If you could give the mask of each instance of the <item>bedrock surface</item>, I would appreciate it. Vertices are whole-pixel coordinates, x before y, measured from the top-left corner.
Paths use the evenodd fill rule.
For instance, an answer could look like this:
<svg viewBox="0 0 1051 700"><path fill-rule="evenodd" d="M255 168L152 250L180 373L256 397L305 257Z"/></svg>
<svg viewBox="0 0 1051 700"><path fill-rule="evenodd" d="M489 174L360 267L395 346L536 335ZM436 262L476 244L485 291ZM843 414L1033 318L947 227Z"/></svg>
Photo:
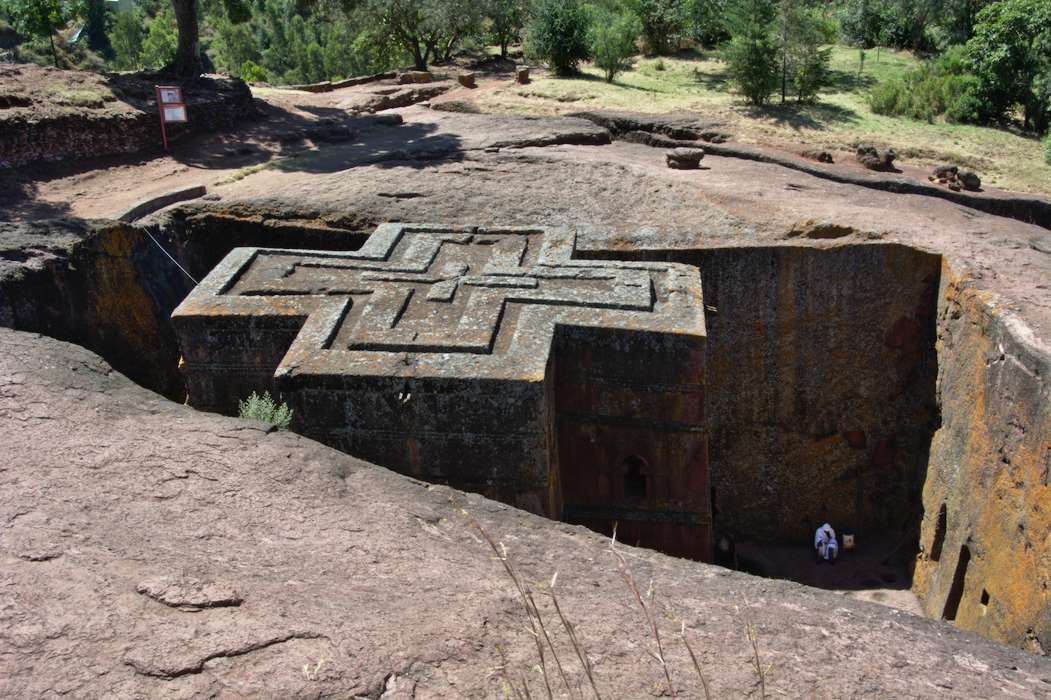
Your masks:
<svg viewBox="0 0 1051 700"><path fill-rule="evenodd" d="M261 425L195 412L139 388L85 349L35 335L0 329L0 425L9 457L0 468L0 586L0 695L7 697L236 697L493 697L501 694L499 646L510 675L528 674L536 654L511 584L460 510L465 509L506 546L527 579L544 581L557 571L561 607L575 623L606 697L648 697L660 687L662 674L649 656L646 628L601 537L580 528L558 524L473 496L400 477L291 434L270 431ZM1046 697L1051 695L1051 661L1000 646L946 625L792 584L761 579L625 547L623 551L641 586L654 579L666 654L681 696L701 694L676 631L684 620L717 696L747 694L756 686L744 627L754 621L767 671L767 692L797 697ZM539 603L571 678L582 678L546 597Z"/></svg>

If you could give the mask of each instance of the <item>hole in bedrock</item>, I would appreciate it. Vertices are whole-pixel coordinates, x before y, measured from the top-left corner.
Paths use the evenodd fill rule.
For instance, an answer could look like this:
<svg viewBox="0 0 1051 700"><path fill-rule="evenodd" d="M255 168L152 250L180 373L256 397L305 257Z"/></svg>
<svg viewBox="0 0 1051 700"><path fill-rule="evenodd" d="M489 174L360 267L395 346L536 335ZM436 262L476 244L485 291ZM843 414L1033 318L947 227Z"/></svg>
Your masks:
<svg viewBox="0 0 1051 700"><path fill-rule="evenodd" d="M722 542L725 562L749 572L836 590L909 589L923 514L920 500L932 435L937 426L935 320L941 258L900 245L870 244L829 248L783 247L703 250L587 252L576 257L678 262L699 267L705 296L707 336L704 381L708 474L697 481L709 506L710 526L683 532L675 548L628 534L620 540L681 553L682 538L703 537L709 554ZM81 330L64 334L94 350L139 383L182 403L186 395L178 365L180 351L168 316L192 287L155 248L144 246L133 258L157 328L143 335L141 328L107 329L106 339ZM156 234L191 274L201 279L235 246L354 250L366 239L360 231L320 232L311 228L197 222L191 236L177 226ZM611 507L637 512L649 505L671 466L658 459L643 460L628 444L615 455L600 440L580 460L562 463L559 478L594 484L603 471L621 482L607 484ZM836 531L841 547L836 565L817 564L813 546L814 530L827 521ZM422 429L426 428L418 387L414 383L411 402L392 401ZM567 517L604 533L612 530L613 518L601 521ZM309 434L310 411L296 411L294 429ZM449 475L447 482L472 490L484 490L476 483L464 483ZM844 534L854 535L854 549L843 548ZM62 337L62 328L44 331ZM719 509L711 513L717 491ZM938 533L945 530L940 512Z"/></svg>

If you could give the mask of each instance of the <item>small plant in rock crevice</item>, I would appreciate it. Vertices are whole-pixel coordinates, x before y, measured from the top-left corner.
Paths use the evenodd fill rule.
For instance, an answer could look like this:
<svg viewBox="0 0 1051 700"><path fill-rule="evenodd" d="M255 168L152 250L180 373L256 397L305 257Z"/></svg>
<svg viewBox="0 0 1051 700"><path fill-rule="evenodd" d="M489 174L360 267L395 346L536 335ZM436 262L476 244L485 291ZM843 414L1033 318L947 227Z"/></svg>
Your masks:
<svg viewBox="0 0 1051 700"><path fill-rule="evenodd" d="M267 391L261 396L254 392L245 400L239 402L239 418L250 420L257 420L269 423L280 429L288 429L294 412L284 403L277 404Z"/></svg>

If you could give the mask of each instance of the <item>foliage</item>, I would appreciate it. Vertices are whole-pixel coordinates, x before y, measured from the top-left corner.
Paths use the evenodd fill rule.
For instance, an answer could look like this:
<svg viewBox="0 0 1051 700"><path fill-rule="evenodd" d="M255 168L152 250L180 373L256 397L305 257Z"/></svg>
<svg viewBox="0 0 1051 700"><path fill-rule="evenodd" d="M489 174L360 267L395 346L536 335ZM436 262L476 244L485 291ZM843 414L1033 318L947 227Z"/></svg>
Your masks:
<svg viewBox="0 0 1051 700"><path fill-rule="evenodd" d="M831 47L820 48L834 40L835 30L816 10L808 7L798 0L781 0L777 17L778 50L780 67L781 99L783 104L791 91L800 102L810 102L815 99L819 90L829 82L829 66Z"/></svg>
<svg viewBox="0 0 1051 700"><path fill-rule="evenodd" d="M875 87L869 96L869 103L873 111L878 114L902 116L929 121L940 115L945 115L947 121L961 123L979 123L982 119L982 103L979 93L979 80L967 71L968 65L961 47L957 47L935 60L928 61L901 77L889 80Z"/></svg>
<svg viewBox="0 0 1051 700"><path fill-rule="evenodd" d="M170 64L176 57L178 38L175 20L171 12L166 9L148 22L146 35L138 61L139 66L147 68L160 69Z"/></svg>
<svg viewBox="0 0 1051 700"><path fill-rule="evenodd" d="M506 57L509 44L521 40L521 34L527 13L527 0L486 0L485 7L485 14L488 21L488 34L493 43L500 47L500 57Z"/></svg>
<svg viewBox="0 0 1051 700"><path fill-rule="evenodd" d="M91 49L109 56L112 50L107 36L110 20L110 15L106 8L106 0L85 0L83 4L85 15L84 35Z"/></svg>
<svg viewBox="0 0 1051 700"><path fill-rule="evenodd" d="M465 39L480 32L482 16L480 4L471 0L369 0L365 7L366 15L372 25L385 31L406 51L412 56L416 70L426 70L429 61L449 60L456 47Z"/></svg>
<svg viewBox="0 0 1051 700"><path fill-rule="evenodd" d="M574 72L580 62L590 57L587 33L588 29L587 16L580 0L537 0L533 7L533 13L528 27L527 48L530 55L547 61L556 73L562 75Z"/></svg>
<svg viewBox="0 0 1051 700"><path fill-rule="evenodd" d="M118 13L112 24L109 38L113 51L113 66L119 70L134 70L141 67L141 56L143 48L144 34L143 28L144 18L140 11Z"/></svg>
<svg viewBox="0 0 1051 700"><path fill-rule="evenodd" d="M54 34L72 20L85 14L87 9L83 0L0 0L0 8L10 20L14 29L22 35L49 41L54 65L59 66L59 54L55 46Z"/></svg>
<svg viewBox="0 0 1051 700"><path fill-rule="evenodd" d="M616 75L630 68L631 58L636 51L635 40L641 30L640 20L629 9L617 12L604 8L597 8L593 13L589 36L590 45L595 65L603 70L607 82L612 82Z"/></svg>
<svg viewBox="0 0 1051 700"><path fill-rule="evenodd" d="M724 50L724 57L730 75L740 91L753 105L763 104L777 87L779 79L778 48L773 38L773 31L778 9L772 0L733 0L727 11L727 24L732 38Z"/></svg>
<svg viewBox="0 0 1051 700"><path fill-rule="evenodd" d="M685 24L685 8L683 0L630 0L630 10L638 17L642 37L649 53L660 55L668 54L678 48L678 43Z"/></svg>
<svg viewBox="0 0 1051 700"><path fill-rule="evenodd" d="M724 19L726 12L727 0L683 0L682 23L682 29L686 37L693 40L706 47L714 47L729 37Z"/></svg>
<svg viewBox="0 0 1051 700"><path fill-rule="evenodd" d="M267 391L260 397L255 391L247 399L239 402L239 415L242 419L263 421L271 424L280 429L286 429L290 426L293 415L293 411L284 403L277 404Z"/></svg>
<svg viewBox="0 0 1051 700"><path fill-rule="evenodd" d="M1047 129L1051 104L1051 88L1047 85L1051 75L1051 0L1003 0L988 6L977 14L973 38L967 43L967 54L978 80L978 94L984 105L984 119L1004 119L1017 104L1022 107L1025 126L1033 125L1039 132Z"/></svg>
<svg viewBox="0 0 1051 700"><path fill-rule="evenodd" d="M878 0L849 0L841 8L839 14L840 36L846 44L864 49L869 49L889 43L889 23L886 10L887 4Z"/></svg>
<svg viewBox="0 0 1051 700"><path fill-rule="evenodd" d="M267 78L267 74L264 69L250 60L245 60L242 64L240 70L240 75L241 79L247 82L266 82Z"/></svg>

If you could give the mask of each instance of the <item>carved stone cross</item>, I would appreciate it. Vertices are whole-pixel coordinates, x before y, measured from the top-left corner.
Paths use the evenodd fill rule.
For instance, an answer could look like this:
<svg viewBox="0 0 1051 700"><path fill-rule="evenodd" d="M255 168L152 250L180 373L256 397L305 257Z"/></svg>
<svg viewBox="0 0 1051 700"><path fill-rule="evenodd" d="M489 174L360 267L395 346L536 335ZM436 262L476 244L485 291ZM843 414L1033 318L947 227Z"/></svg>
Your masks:
<svg viewBox="0 0 1051 700"><path fill-rule="evenodd" d="M483 492L557 518L566 510L592 514L625 497L618 476L595 488L559 472L559 455L576 462L592 460L559 441L590 440L605 430L635 435L631 454L609 454L600 470L617 470L631 456L633 484L649 482L663 492L674 481L704 495L639 496L634 485L627 513L643 513L642 520L692 527L706 522L707 489L694 483L707 473L703 419L704 325L700 283L696 269L682 265L573 259L575 237L569 229L502 229L392 224L380 226L358 252L234 249L173 313L191 404L227 412L252 391L270 390L293 405L296 429L346 451L397 470ZM646 477L648 460L668 461L677 461ZM568 505L563 482L580 487ZM621 421L622 428L607 428L610 420ZM605 489L597 504L587 500Z"/></svg>

